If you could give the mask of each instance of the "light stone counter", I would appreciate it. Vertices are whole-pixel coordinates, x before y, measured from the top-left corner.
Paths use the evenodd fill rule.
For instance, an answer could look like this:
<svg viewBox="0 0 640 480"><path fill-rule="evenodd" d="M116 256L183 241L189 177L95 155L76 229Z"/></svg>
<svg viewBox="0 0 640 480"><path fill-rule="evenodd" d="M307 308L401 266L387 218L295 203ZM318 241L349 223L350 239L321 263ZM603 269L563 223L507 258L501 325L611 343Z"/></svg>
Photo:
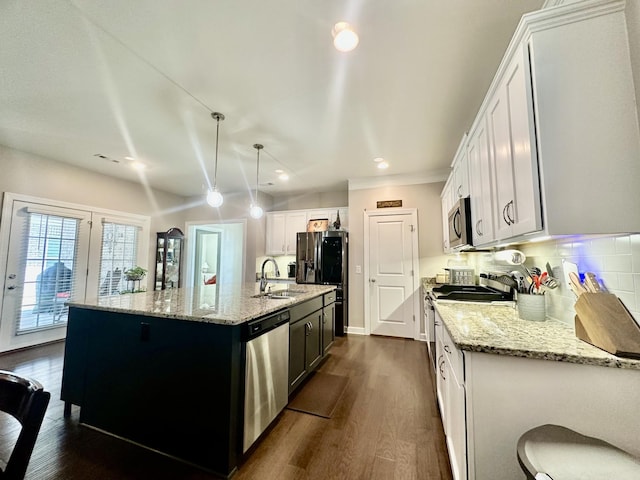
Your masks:
<svg viewBox="0 0 640 480"><path fill-rule="evenodd" d="M248 283L240 285L207 285L197 292L192 289L169 289L161 291L146 292L105 297L83 303L68 303L72 307L117 312L229 325L237 325L330 292L337 287L330 285L303 285L299 284L274 286L272 292L289 289L294 297L283 299L284 298L253 297L260 292L258 283Z"/></svg>
<svg viewBox="0 0 640 480"><path fill-rule="evenodd" d="M614 356L577 338L572 327L553 320L541 322L530 321L519 319L517 310L511 306L441 301L436 303L436 307L453 341L459 349L469 351L582 364L640 370L640 361Z"/></svg>

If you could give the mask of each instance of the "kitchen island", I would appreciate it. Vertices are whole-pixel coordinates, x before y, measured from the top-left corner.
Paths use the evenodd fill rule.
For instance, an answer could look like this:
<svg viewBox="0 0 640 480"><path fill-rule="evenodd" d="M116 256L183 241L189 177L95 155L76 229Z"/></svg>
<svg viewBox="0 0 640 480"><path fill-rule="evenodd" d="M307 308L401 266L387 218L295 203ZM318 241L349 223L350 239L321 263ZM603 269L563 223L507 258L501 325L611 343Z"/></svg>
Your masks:
<svg viewBox="0 0 640 480"><path fill-rule="evenodd" d="M519 437L529 429L549 423L565 426L581 433L603 439L640 457L640 432L637 419L637 400L640 396L640 361L612 355L578 339L571 326L552 320L537 322L520 319L514 306L437 301L436 306L436 336L437 392L454 478L482 480L525 478L516 459L516 445Z"/></svg>
<svg viewBox="0 0 640 480"><path fill-rule="evenodd" d="M199 290L179 289L104 297L92 302L70 304L61 397L65 404L65 413L70 414L72 404L80 407L80 423L133 442L225 477L233 475L242 456L244 405L245 354L248 325L261 318L285 312L306 304L323 305L323 298L335 298L333 286L311 285L290 285L287 295L261 295L256 284L230 286L212 285Z"/></svg>

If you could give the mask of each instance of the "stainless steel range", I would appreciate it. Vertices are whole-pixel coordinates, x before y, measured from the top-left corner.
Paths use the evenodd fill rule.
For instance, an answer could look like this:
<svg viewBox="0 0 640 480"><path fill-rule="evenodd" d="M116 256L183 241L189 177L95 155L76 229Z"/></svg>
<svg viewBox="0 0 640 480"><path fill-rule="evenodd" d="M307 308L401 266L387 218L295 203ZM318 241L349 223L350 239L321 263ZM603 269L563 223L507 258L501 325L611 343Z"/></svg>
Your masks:
<svg viewBox="0 0 640 480"><path fill-rule="evenodd" d="M513 292L507 286L506 291L502 289L485 285L453 285L447 284L432 288L431 295L433 299L438 300L468 301L479 302L513 301Z"/></svg>
<svg viewBox="0 0 640 480"><path fill-rule="evenodd" d="M435 287L425 294L424 298L425 326L425 332L427 341L430 360L435 370L436 366L435 349L435 326L436 318L434 301L438 301L498 303L513 302L514 297L512 288L500 282L482 275L480 281L484 284L478 285L444 284Z"/></svg>

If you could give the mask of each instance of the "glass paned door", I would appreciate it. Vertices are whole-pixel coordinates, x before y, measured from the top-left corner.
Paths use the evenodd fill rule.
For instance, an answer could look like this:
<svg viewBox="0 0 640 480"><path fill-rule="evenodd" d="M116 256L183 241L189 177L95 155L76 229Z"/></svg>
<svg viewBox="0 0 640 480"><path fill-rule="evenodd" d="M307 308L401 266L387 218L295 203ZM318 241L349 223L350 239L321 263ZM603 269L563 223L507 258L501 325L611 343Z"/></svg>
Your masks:
<svg viewBox="0 0 640 480"><path fill-rule="evenodd" d="M91 213L83 211L13 200L12 215L2 307L2 321L0 325L0 334L5 342L18 346L22 343L32 344L34 335L41 341L64 338L65 330L66 325L68 308L65 303L75 299L84 300L85 292Z"/></svg>
<svg viewBox="0 0 640 480"><path fill-rule="evenodd" d="M132 225L103 221L99 282L98 296L116 295L127 290L128 286L124 278L124 272L138 265L137 255L138 251L138 234L140 227Z"/></svg>

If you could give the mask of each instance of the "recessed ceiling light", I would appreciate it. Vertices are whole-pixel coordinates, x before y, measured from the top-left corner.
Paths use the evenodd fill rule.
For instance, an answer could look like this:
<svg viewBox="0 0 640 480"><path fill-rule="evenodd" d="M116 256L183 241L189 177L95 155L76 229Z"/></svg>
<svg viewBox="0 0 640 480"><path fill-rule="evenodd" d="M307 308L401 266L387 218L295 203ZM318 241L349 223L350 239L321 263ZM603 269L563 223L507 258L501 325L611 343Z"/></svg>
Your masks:
<svg viewBox="0 0 640 480"><path fill-rule="evenodd" d="M134 161L135 159L135 158L130 156L126 156L125 159L130 161Z"/></svg>
<svg viewBox="0 0 640 480"><path fill-rule="evenodd" d="M280 169L276 169L275 172L276 173L280 174L285 172L283 171L285 170Z"/></svg>
<svg viewBox="0 0 640 480"><path fill-rule="evenodd" d="M285 181L289 180L289 176L288 174L283 172L283 173L280 174L278 178L283 181Z"/></svg>
<svg viewBox="0 0 640 480"><path fill-rule="evenodd" d="M378 163L377 166L379 169L387 169L389 166L388 162L384 161L382 161Z"/></svg>
<svg viewBox="0 0 640 480"><path fill-rule="evenodd" d="M348 52L356 48L359 42L359 37L350 25L346 22L339 22L334 25L332 32L334 39L334 45L336 49L342 52Z"/></svg>
<svg viewBox="0 0 640 480"><path fill-rule="evenodd" d="M379 162L383 162L384 160L383 158L379 157L377 158L376 158L372 161L379 163Z"/></svg>
<svg viewBox="0 0 640 480"><path fill-rule="evenodd" d="M131 167L136 170L141 171L146 169L146 165L140 162L135 161L131 163Z"/></svg>

